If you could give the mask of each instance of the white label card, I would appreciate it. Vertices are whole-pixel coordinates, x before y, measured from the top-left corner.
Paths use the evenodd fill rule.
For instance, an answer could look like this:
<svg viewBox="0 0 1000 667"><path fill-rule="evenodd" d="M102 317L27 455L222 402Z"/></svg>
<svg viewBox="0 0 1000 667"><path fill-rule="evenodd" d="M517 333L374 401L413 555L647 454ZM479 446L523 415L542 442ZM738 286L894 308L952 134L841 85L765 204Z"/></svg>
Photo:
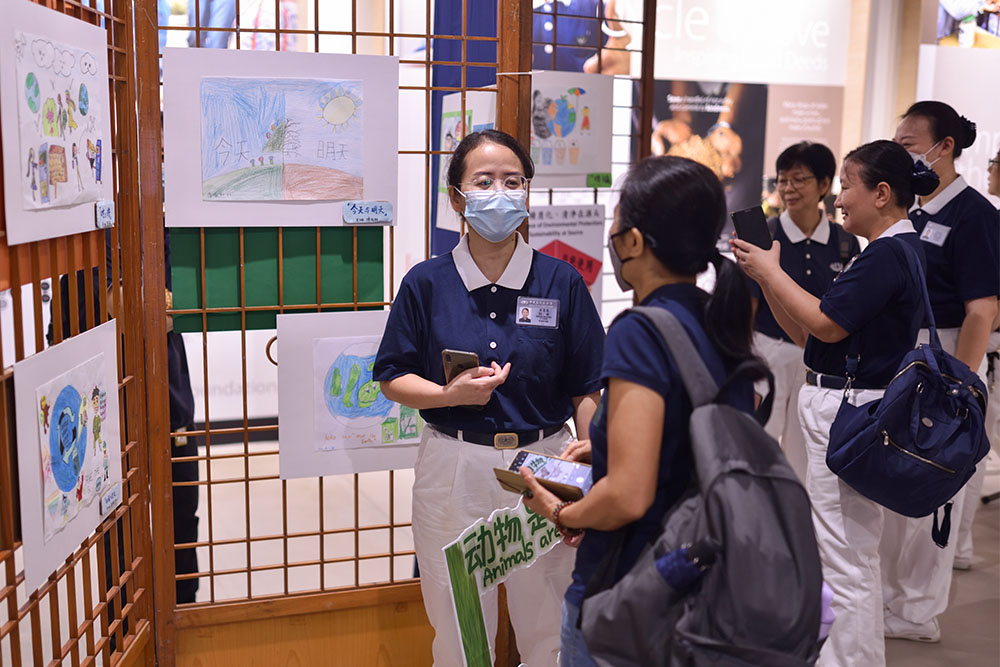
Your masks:
<svg viewBox="0 0 1000 667"><path fill-rule="evenodd" d="M528 297L518 297L517 302L516 319L518 326L530 326L550 328L557 328L559 319L559 300L555 299L534 298Z"/></svg>
<svg viewBox="0 0 1000 667"><path fill-rule="evenodd" d="M101 498L101 516L106 517L113 510L121 504L122 500L122 496L121 483L117 483L111 487L108 491L103 494Z"/></svg>
<svg viewBox="0 0 1000 667"><path fill-rule="evenodd" d="M932 244L939 247L943 246L951 230L950 227L929 220L920 236L921 240Z"/></svg>
<svg viewBox="0 0 1000 667"><path fill-rule="evenodd" d="M114 200L98 200L95 205L95 217L96 227L100 229L110 228L114 225L115 219Z"/></svg>

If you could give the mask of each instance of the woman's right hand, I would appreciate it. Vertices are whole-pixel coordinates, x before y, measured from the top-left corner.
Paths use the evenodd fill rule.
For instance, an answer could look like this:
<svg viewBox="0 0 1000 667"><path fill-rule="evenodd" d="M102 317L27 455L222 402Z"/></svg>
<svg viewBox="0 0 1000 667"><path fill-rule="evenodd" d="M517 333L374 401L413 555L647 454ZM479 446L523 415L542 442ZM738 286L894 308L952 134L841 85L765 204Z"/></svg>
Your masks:
<svg viewBox="0 0 1000 667"><path fill-rule="evenodd" d="M508 377L511 365L510 361L502 367L494 361L490 367L480 367L468 369L457 376L448 384L443 387L450 406L476 405L486 405L489 401L495 388L504 383Z"/></svg>
<svg viewBox="0 0 1000 667"><path fill-rule="evenodd" d="M569 443L564 450L560 453L559 458L578 462L587 463L591 463L591 442L588 438L584 440L575 440Z"/></svg>

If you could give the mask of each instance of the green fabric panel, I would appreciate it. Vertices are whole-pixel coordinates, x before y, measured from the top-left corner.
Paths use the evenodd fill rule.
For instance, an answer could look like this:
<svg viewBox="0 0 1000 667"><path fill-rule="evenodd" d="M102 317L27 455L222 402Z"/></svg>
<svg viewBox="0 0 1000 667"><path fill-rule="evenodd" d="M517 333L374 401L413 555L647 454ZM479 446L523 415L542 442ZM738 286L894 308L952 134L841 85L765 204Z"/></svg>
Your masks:
<svg viewBox="0 0 1000 667"><path fill-rule="evenodd" d="M246 306L274 306L275 310L247 312L246 317L247 330L275 328L279 297L278 228L248 228L244 231L245 300ZM236 307L240 305L239 232L237 228L205 228L205 272L207 307ZM316 228L284 228L281 234L281 270L285 305L316 304ZM326 303L353 303L353 228L325 227L320 230L322 299ZM171 232L172 270L174 308L201 308L200 229L173 228ZM383 228L358 228L358 301L378 301L383 299ZM242 326L240 313L213 313L208 316L208 331L239 330ZM174 329L179 332L202 331L202 315L174 316ZM316 312L312 309L294 312Z"/></svg>

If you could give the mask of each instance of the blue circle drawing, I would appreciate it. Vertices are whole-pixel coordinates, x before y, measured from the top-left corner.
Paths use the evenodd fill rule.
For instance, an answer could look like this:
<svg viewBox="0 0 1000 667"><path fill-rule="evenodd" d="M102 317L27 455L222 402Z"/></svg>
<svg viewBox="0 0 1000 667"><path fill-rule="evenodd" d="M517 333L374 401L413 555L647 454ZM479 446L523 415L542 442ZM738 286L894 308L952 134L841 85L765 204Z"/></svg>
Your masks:
<svg viewBox="0 0 1000 667"><path fill-rule="evenodd" d="M348 418L385 417L391 410L394 404L381 393L378 383L374 381L372 370L376 355L361 356L340 354L330 367L326 375L323 386L325 403L332 416Z"/></svg>
<svg viewBox="0 0 1000 667"><path fill-rule="evenodd" d="M30 73L26 76L25 83L25 91L27 104L32 113L38 112L39 107L39 100L40 92L38 80L34 73Z"/></svg>
<svg viewBox="0 0 1000 667"><path fill-rule="evenodd" d="M81 83L79 88L78 99L78 105L81 115L86 116L89 110L89 94L85 84Z"/></svg>
<svg viewBox="0 0 1000 667"><path fill-rule="evenodd" d="M52 470L56 483L61 491L68 493L76 488L83 466L86 454L87 428L80 424L80 414L82 398L79 392L71 385L66 385L59 393L52 408L51 426L49 432L49 439Z"/></svg>

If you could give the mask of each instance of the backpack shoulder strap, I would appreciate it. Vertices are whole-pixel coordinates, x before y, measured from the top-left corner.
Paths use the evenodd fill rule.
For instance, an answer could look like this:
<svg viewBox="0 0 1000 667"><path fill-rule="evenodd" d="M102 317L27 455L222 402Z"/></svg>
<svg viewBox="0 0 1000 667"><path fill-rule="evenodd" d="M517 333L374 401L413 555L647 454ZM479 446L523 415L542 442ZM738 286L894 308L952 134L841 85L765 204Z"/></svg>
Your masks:
<svg viewBox="0 0 1000 667"><path fill-rule="evenodd" d="M830 222L829 224L833 227L837 240L841 262L845 267L852 257L851 250L851 241L852 235L844 229L841 224Z"/></svg>
<svg viewBox="0 0 1000 667"><path fill-rule="evenodd" d="M684 327L674 314L662 308L645 306L637 306L625 312L634 312L644 317L651 322L660 334L679 370L685 389L691 400L694 408L713 402L719 391L719 387L702 360L701 356Z"/></svg>

